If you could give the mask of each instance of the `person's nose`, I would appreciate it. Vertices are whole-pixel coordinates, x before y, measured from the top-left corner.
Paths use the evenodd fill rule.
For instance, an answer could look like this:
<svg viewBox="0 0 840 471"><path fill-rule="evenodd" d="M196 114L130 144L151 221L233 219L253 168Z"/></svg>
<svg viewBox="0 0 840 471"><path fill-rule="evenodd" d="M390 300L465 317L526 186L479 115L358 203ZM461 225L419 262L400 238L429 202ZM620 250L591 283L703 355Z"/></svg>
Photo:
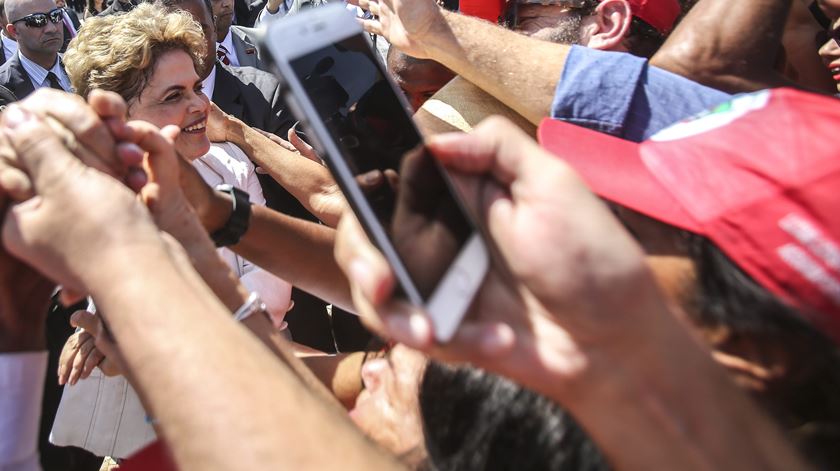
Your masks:
<svg viewBox="0 0 840 471"><path fill-rule="evenodd" d="M361 371L361 375L363 383L366 389L372 392L381 387L383 381L382 379L388 367L388 363L386 359L379 358L379 359L370 360L363 364Z"/></svg>
<svg viewBox="0 0 840 471"><path fill-rule="evenodd" d="M829 39L819 50L819 54L827 66L828 65L840 57L840 47L834 39Z"/></svg>

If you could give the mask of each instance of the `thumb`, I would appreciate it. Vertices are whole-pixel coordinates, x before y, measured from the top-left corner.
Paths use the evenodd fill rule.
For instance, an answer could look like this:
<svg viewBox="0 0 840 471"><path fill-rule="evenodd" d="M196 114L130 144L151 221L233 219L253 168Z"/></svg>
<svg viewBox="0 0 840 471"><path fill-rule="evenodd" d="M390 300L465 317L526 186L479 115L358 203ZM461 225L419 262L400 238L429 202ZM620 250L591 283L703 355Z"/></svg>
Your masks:
<svg viewBox="0 0 840 471"><path fill-rule="evenodd" d="M70 324L74 327L83 329L95 338L99 335L100 329L100 324L99 320L95 314L84 310L79 310L72 314L70 320Z"/></svg>
<svg viewBox="0 0 840 471"><path fill-rule="evenodd" d="M37 194L43 195L62 188L57 183L63 181L73 180L83 171L84 167L71 153L57 135L55 131L33 113L17 105L11 104L2 115L3 130L15 154L19 165L30 177Z"/></svg>

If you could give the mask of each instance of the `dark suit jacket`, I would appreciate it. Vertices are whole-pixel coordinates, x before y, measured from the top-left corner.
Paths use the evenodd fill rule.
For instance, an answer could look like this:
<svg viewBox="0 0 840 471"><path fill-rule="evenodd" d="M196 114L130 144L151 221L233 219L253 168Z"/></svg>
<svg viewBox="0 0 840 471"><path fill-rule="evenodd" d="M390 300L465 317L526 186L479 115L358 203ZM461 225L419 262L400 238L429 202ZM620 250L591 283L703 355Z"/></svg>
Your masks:
<svg viewBox="0 0 840 471"><path fill-rule="evenodd" d="M288 130L295 122L288 111L280 91L279 81L272 74L249 67L227 67L217 62L216 67L216 78L212 101L228 114L235 116L250 126L258 128L285 138Z"/></svg>
<svg viewBox="0 0 840 471"><path fill-rule="evenodd" d="M18 55L16 54L0 67L0 85L10 90L18 99L22 99L34 92L35 88L21 63Z"/></svg>
<svg viewBox="0 0 840 471"><path fill-rule="evenodd" d="M74 28L77 34L81 26L77 13L70 8L63 8L67 16ZM63 28L64 34L64 41L61 50L62 53L66 51L67 46L72 39L72 35L65 24Z"/></svg>

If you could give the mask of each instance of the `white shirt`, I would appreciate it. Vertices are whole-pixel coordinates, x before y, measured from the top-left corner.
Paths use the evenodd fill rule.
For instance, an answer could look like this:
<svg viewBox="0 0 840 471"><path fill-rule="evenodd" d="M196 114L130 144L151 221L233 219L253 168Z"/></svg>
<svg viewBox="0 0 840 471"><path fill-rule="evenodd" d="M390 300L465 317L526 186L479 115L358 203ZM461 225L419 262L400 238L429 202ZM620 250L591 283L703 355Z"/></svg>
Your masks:
<svg viewBox="0 0 840 471"><path fill-rule="evenodd" d="M0 471L37 471L41 469L38 452L38 439L43 392L47 369L48 355L47 351L0 354Z"/></svg>
<svg viewBox="0 0 840 471"><path fill-rule="evenodd" d="M255 28L265 21L273 21L285 17L292 5L294 0L282 0L278 8L277 12L273 13L269 12L267 5L261 10L255 22ZM348 10L352 11L359 17L363 17L363 11L361 8L351 5L347 5Z"/></svg>
<svg viewBox="0 0 840 471"><path fill-rule="evenodd" d="M56 62L50 70L45 69L27 58L19 51L18 54L22 65L29 77L35 89L45 87L49 88L50 84L47 78L48 72L54 73L64 91L70 92L72 89L69 79L61 66L58 56L56 56Z"/></svg>
<svg viewBox="0 0 840 471"><path fill-rule="evenodd" d="M2 41L4 53L5 58L8 60L16 54L18 49L17 41L8 37L5 32L5 30L0 31L0 36L2 36Z"/></svg>
<svg viewBox="0 0 840 471"><path fill-rule="evenodd" d="M222 42L217 44L217 51L219 46L224 46L227 52L227 56L232 66L239 67L240 63L232 40L232 33L230 28L225 38Z"/></svg>
<svg viewBox="0 0 840 471"><path fill-rule="evenodd" d="M212 144L210 151L205 155L191 162L207 184L214 187L220 184L226 183L248 192L251 203L264 206L266 202L254 166L244 152L233 143L226 142ZM217 251L249 291L255 291L259 294L276 324L280 324L290 305L291 285L283 280L263 270L229 249L221 248Z"/></svg>
<svg viewBox="0 0 840 471"><path fill-rule="evenodd" d="M202 85L202 92L212 101L214 91L215 87L216 71L215 63L208 77L203 80Z"/></svg>

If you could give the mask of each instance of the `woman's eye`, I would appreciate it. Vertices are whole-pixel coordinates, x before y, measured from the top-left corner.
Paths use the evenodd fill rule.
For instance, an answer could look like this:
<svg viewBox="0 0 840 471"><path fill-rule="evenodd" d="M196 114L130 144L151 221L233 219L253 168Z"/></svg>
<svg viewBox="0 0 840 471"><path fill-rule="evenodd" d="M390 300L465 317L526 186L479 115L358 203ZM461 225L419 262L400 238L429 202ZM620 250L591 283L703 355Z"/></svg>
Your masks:
<svg viewBox="0 0 840 471"><path fill-rule="evenodd" d="M175 93L165 97L164 101L169 102L174 101L180 98L181 94L179 93Z"/></svg>

